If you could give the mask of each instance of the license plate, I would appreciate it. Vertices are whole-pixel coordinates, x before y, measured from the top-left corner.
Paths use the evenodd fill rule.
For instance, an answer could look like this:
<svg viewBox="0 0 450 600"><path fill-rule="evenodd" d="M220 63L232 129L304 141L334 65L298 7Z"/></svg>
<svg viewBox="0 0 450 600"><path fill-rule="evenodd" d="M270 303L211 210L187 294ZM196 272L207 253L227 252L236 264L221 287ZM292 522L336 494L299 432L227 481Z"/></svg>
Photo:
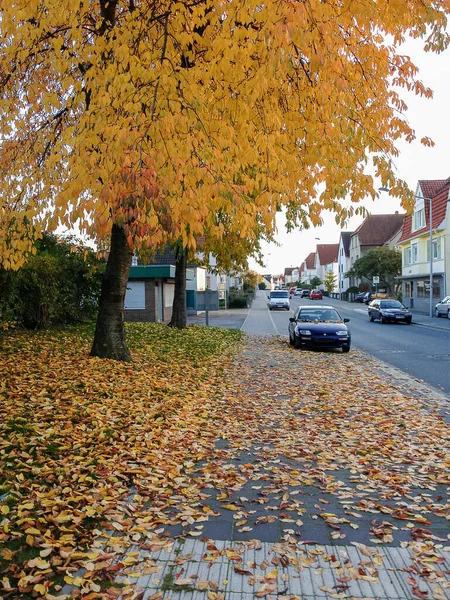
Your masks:
<svg viewBox="0 0 450 600"><path fill-rule="evenodd" d="M396 318L399 319L403 319L404 318L403 315L396 315Z"/></svg>

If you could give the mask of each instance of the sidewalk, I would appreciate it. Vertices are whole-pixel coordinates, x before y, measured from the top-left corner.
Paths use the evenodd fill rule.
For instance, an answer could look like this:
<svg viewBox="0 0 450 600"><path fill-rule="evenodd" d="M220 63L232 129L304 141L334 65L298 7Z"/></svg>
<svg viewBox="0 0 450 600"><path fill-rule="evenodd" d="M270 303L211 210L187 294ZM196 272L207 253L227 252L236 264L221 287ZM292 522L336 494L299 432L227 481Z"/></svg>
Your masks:
<svg viewBox="0 0 450 600"><path fill-rule="evenodd" d="M447 422L450 412L447 397L356 350L348 356L338 354L293 352L286 340L272 335L263 341L248 337L243 350L222 375L228 386L205 410L212 410L212 421L220 423L221 434L210 451L197 462L174 467L175 479L161 498L151 492L149 510L155 511L152 521L139 523L129 534L133 543L116 558L123 598L150 600L304 600L345 599L402 600L425 599L446 600L450 591L449 465L450 445ZM146 498L131 490L131 504L124 506L123 525ZM246 324L253 331L259 327L249 312ZM113 533L106 547L119 545ZM185 481L182 487L175 486L177 479Z"/></svg>
<svg viewBox="0 0 450 600"><path fill-rule="evenodd" d="M411 312L413 316L413 324L417 325L450 332L450 319L433 317L430 317L428 313L424 313L411 308Z"/></svg>

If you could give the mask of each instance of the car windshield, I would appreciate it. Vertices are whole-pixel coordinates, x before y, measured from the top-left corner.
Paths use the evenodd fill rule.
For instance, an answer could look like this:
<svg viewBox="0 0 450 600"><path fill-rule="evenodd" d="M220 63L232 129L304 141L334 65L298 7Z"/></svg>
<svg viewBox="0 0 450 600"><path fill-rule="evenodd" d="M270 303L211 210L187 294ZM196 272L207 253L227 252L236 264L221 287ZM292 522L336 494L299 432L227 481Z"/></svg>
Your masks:
<svg viewBox="0 0 450 600"><path fill-rule="evenodd" d="M338 313L334 310L330 309L324 310L318 310L314 311L308 310L302 310L299 314L298 319L303 322L312 322L316 321L325 322L342 322L342 319Z"/></svg>
<svg viewBox="0 0 450 600"><path fill-rule="evenodd" d="M404 308L404 306L398 301L392 300L390 301L382 301L380 304L380 308L388 309L387 308L393 309Z"/></svg>
<svg viewBox="0 0 450 600"><path fill-rule="evenodd" d="M288 298L289 296L289 292L285 291L273 291L270 293L270 297L273 298Z"/></svg>

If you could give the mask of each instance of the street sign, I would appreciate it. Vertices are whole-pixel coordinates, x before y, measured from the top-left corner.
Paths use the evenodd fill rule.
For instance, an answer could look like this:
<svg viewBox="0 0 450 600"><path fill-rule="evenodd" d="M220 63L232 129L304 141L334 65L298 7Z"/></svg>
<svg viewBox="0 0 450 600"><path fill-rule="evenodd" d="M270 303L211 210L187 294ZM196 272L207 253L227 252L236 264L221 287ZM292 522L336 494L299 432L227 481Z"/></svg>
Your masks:
<svg viewBox="0 0 450 600"><path fill-rule="evenodd" d="M373 276L373 284L379 284L380 280L379 276Z"/></svg>

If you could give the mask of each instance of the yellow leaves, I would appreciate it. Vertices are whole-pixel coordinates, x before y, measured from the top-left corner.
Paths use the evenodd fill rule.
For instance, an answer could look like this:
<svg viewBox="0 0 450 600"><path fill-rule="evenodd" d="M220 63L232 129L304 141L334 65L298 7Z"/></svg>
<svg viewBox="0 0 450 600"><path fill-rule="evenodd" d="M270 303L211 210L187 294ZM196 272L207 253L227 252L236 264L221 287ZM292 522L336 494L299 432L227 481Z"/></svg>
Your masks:
<svg viewBox="0 0 450 600"><path fill-rule="evenodd" d="M166 14L163 4L149 13L140 3L131 11L124 10L112 25L112 35L90 35L92 24L102 22L100 6L83 3L70 7L54 1L36 23L34 2L22 5L6 0L2 3L2 31L10 42L4 49L1 67L16 66L7 83L1 109L9 118L2 121L0 132L3 140L16 137L14 149L2 147L2 194L12 206L18 196L18 180L25 187L27 199L14 215L31 210L38 229L81 220L82 229L104 240L110 229L110 208L118 198L103 192L115 179L128 152L137 152L139 164L150 158L170 210L157 210L158 216L172 214L186 242L193 227L221 242L225 231L213 225L217 207L210 206L214 185L259 208L247 222L229 224L229 231L245 247L246 231L256 236L260 221L272 232L278 203L294 202L297 213L316 194L317 184L324 180L330 189L344 188L353 199L373 194L373 186L359 174L369 151L393 156L399 138L414 139L414 131L401 114L407 109L390 87L392 81L428 98L432 93L417 80L416 68L408 57L397 56L396 44L407 31L420 36L431 26L427 45L437 50L443 47L448 4L415 0L408 4L384 1L376 4L367 0L345 9L325 2L232 5L218 28L214 15L223 14L223 1L213 0L206 14L203 3L187 12L184 3L175 3ZM14 269L30 246L21 241L35 234L21 222L13 247L5 236L9 223L0 221L0 255L5 266ZM138 242L154 243L153 230L161 225L153 221L147 231L135 229ZM317 223L325 206L316 204L311 218ZM247 214L238 200L229 215ZM270 200L259 205L259 193L267 193ZM394 35L394 44L386 45L384 35ZM27 94L22 94L22 81L27 80ZM82 207L87 195L96 199ZM387 166L388 175L395 181L391 166ZM180 67L182 56L190 68ZM199 212L208 205L207 215ZM353 24L356 10L358 28ZM205 219L198 224L198 213Z"/></svg>
<svg viewBox="0 0 450 600"><path fill-rule="evenodd" d="M46 561L39 557L28 561L27 565L29 566L27 567L33 568L35 567L42 570L47 569L50 567L50 563Z"/></svg>

